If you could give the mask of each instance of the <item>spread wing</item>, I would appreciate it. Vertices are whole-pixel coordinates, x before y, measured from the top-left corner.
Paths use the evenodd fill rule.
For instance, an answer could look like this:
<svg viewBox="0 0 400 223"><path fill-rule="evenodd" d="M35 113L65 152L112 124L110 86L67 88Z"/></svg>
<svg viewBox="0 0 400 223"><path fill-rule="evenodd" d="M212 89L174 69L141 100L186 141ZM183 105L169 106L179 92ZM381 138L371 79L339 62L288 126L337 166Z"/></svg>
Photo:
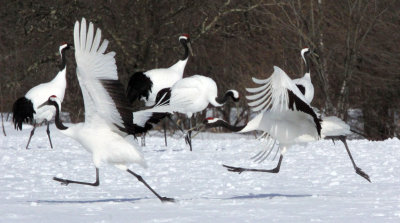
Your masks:
<svg viewBox="0 0 400 223"><path fill-rule="evenodd" d="M118 78L116 62L114 57L116 52L105 53L108 45L108 40L101 41L101 30L97 29L94 36L94 27L91 22L87 30L86 20L83 18L81 24L77 21L74 28L74 35L75 55L77 66L77 76L83 95L85 110L85 122L94 122L93 116L97 115L107 122L113 124L119 129L123 131L129 132L131 127L132 117L132 113L129 108L129 104L125 96L124 89Z"/></svg>
<svg viewBox="0 0 400 223"><path fill-rule="evenodd" d="M258 138L263 141L263 147L257 154L250 158L254 160L253 161L261 163L262 162L269 157L274 149L276 150L276 152L273 158L274 160L276 156L278 151L279 151L279 146L277 145L277 141L268 134L265 131L263 135Z"/></svg>
<svg viewBox="0 0 400 223"><path fill-rule="evenodd" d="M275 111L283 111L290 110L297 111L306 113L312 117L314 121L319 135L321 131L321 120L317 116L317 115L311 107L307 102L304 96L294 82L288 76L283 70L276 66L274 66L274 71L272 75L268 78L263 80L259 79L253 78L253 82L262 86L258 87L245 89L251 94L245 97L252 102L248 103L253 111L264 111L268 110Z"/></svg>

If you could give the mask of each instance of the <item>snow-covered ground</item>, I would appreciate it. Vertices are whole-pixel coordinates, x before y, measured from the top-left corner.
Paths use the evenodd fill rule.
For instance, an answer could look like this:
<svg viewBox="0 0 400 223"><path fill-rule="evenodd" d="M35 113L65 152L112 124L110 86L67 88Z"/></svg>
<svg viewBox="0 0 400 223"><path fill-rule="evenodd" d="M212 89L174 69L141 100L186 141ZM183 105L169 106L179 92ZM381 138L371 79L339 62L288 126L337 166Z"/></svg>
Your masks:
<svg viewBox="0 0 400 223"><path fill-rule="evenodd" d="M260 164L252 162L249 158L256 153L262 144L251 135L205 133L193 139L193 152L188 151L183 139L169 137L169 147L163 146L163 138L154 132L147 139L147 146L142 149L150 168L144 169L136 165L131 166L133 170L142 176L160 195L177 199L177 203L162 203L146 188L131 175L112 166L105 165L100 171L100 187L76 185L63 186L52 180L53 176L93 182L95 178L95 169L91 162L91 156L76 142L63 136L51 125L54 150L50 149L44 127L38 128L32 140L29 151L24 149L30 132L29 126L21 132L14 131L8 122L6 126L8 137L0 136L0 222L231 222L400 222L400 140L394 139L378 142L363 140L353 140L348 142L357 164L370 176L372 183L357 175L353 169L344 147L340 142L322 141L310 144L306 147L296 146L289 150L283 160L280 174L258 173L232 173L223 168L222 164L259 168L274 168L278 160L268 160Z"/></svg>

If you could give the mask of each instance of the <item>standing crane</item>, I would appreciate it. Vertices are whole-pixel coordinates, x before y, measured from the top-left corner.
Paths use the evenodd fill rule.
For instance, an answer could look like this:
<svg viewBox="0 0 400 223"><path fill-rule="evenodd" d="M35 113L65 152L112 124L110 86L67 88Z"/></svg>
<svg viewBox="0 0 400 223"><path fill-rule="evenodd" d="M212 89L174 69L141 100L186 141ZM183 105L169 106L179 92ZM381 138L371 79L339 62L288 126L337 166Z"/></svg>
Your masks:
<svg viewBox="0 0 400 223"><path fill-rule="evenodd" d="M64 97L66 86L66 59L65 54L67 50L71 48L71 45L67 43L62 43L59 48L61 58L61 62L58 74L49 82L40 84L32 88L26 93L24 97L17 99L13 105L13 120L14 126L16 130L22 130L22 126L23 122L28 122L33 124L33 128L31 131L29 139L26 148L27 150L30 143L31 139L34 134L36 127L44 122L47 124L47 133L48 139L50 143L51 148L53 148L52 141L51 141L49 125L51 120L55 116L55 111L54 107L50 106L46 106L39 108L37 107L45 102L52 95L56 95L62 102Z"/></svg>

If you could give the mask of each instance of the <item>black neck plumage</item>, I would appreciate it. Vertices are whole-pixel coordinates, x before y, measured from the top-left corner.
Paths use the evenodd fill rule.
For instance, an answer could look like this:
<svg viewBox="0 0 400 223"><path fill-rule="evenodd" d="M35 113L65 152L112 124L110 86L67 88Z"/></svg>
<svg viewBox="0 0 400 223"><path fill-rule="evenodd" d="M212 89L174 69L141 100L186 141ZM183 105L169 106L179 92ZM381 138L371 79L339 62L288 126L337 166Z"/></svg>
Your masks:
<svg viewBox="0 0 400 223"><path fill-rule="evenodd" d="M49 103L54 106L55 106L56 109L55 122L56 127L60 130L65 130L69 128L65 126L64 126L60 118L60 110L58 104L55 102L53 101Z"/></svg>
<svg viewBox="0 0 400 223"><path fill-rule="evenodd" d="M60 69L60 71L64 69L65 69L66 65L66 58L65 53L67 49L68 51L69 47L66 47L62 49L61 52L61 63L59 67Z"/></svg>
<svg viewBox="0 0 400 223"><path fill-rule="evenodd" d="M220 104L222 104L226 103L226 101L230 98L232 98L233 101L235 101L235 99L232 92L230 91L227 92L223 95L225 96L220 97L216 97L216 101Z"/></svg>
<svg viewBox="0 0 400 223"><path fill-rule="evenodd" d="M189 54L189 49L187 45L188 43L188 41L184 39L183 39L180 41L182 45L183 46L185 51L184 52L184 56L183 54L182 60L186 60L188 58Z"/></svg>
<svg viewBox="0 0 400 223"><path fill-rule="evenodd" d="M309 67L310 62L310 58L309 55L310 57L310 52L308 51L304 53L305 65L306 73L310 73L310 65Z"/></svg>
<svg viewBox="0 0 400 223"><path fill-rule="evenodd" d="M236 132L241 131L244 127L245 129L246 125L239 126L235 126L228 124L226 121L220 120L217 121L212 123L205 123L206 127L210 128L217 127L222 127L230 130L234 132Z"/></svg>

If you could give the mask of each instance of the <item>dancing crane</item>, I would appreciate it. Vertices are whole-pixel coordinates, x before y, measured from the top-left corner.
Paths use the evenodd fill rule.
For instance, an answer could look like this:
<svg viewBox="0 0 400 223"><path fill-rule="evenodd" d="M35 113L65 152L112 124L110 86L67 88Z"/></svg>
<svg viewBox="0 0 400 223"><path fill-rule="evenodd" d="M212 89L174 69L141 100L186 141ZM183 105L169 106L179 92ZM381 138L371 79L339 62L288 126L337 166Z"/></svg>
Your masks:
<svg viewBox="0 0 400 223"><path fill-rule="evenodd" d="M101 41L101 30L98 28L94 37L94 25L90 23L87 31L86 21L83 17L81 24L78 21L75 23L74 32L75 56L77 65L77 75L84 101L85 113L85 122L74 124L68 127L61 122L59 117L61 102L56 96L52 96L41 106L50 105L55 106L56 114L55 125L64 134L78 141L88 152L92 153L92 159L96 169L96 181L93 183L63 179L55 177L53 179L65 185L72 184L79 184L93 186L99 186L99 170L100 164L104 162L111 164L120 169L126 171L134 176L141 182L155 195L162 201L175 201L172 198L162 197L148 185L142 177L128 168L127 164L134 163L146 168L146 163L142 154L132 135L135 131L132 119L133 115L129 107L129 103L124 93L124 89L118 78L116 62L114 57L116 52L111 52L105 53L108 45L108 40Z"/></svg>
<svg viewBox="0 0 400 223"><path fill-rule="evenodd" d="M280 156L277 166L273 169L269 170L259 169L250 169L223 165L230 171L241 173L244 171L248 171L278 173L284 155L288 148L296 144L301 144L315 141L321 138L336 140L341 140L345 146L354 168L359 175L370 181L369 176L358 167L356 166L346 142L346 135L350 134L350 127L337 117L332 116L319 119L297 87L284 71L275 66L274 71L270 78L263 80L253 78L253 81L258 84L262 84L262 86L257 88L248 88L247 91L254 94L246 97L254 102L248 103L256 111L261 111L258 115L251 120L246 125L240 126L232 126L227 122L217 118L209 118L204 121L207 127L224 127L236 132L242 133L257 130L265 131L266 137L266 147L253 158L263 161L270 153L278 140L279 144Z"/></svg>

